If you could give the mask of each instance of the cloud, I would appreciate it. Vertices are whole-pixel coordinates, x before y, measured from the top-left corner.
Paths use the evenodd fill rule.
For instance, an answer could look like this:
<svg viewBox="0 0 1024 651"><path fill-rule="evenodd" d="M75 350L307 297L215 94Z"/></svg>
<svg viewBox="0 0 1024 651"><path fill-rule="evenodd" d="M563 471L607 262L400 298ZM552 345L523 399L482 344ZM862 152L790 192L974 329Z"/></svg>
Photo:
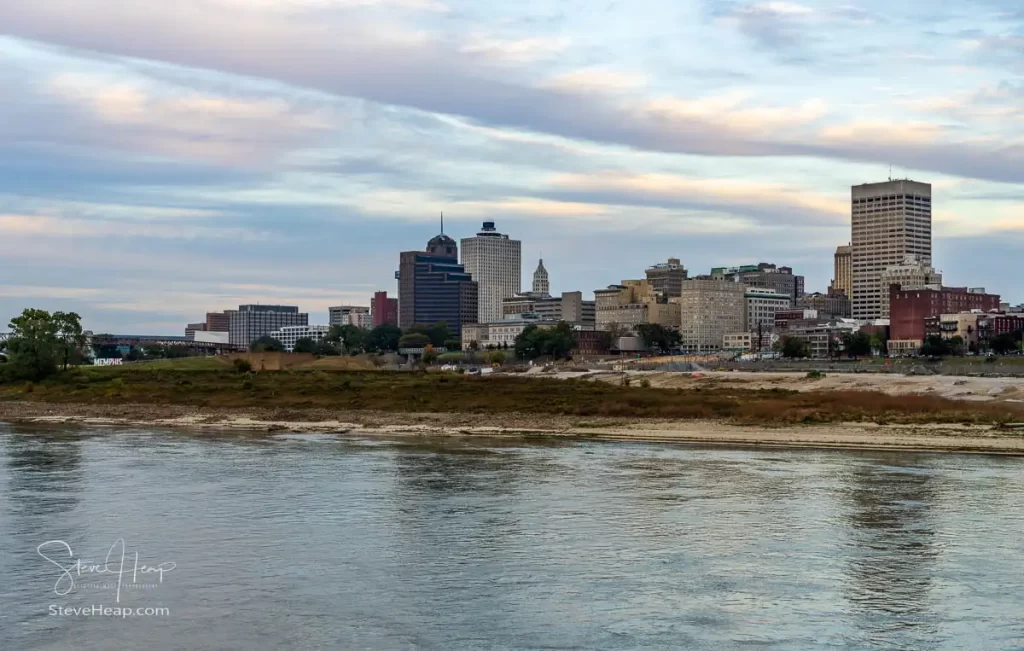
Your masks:
<svg viewBox="0 0 1024 651"><path fill-rule="evenodd" d="M791 47L800 44L806 38L808 19L814 15L814 9L795 3L774 1L747 5L730 5L728 9L720 12L723 22L732 25L763 47L774 49Z"/></svg>
<svg viewBox="0 0 1024 651"><path fill-rule="evenodd" d="M241 241L258 239L269 240L271 236L267 233L254 232L248 229L191 224L186 226L164 223L144 223L124 221L69 218L34 215L0 214L0 237L30 236L34 239L61 238L73 238L77 240L123 238L202 239L214 238Z"/></svg>
<svg viewBox="0 0 1024 651"><path fill-rule="evenodd" d="M503 39L490 35L477 33L469 36L459 49L460 54L472 56L479 56L491 61L506 63L527 63L552 59L565 51L570 45L570 39L562 36L540 36L516 39Z"/></svg>
<svg viewBox="0 0 1024 651"><path fill-rule="evenodd" d="M517 128L653 151L725 156L807 156L879 163L891 162L903 167L1012 182L1024 180L1024 153L1020 148L959 141L947 132L948 141L919 146L913 153L882 146L847 145L820 139L803 128L819 108L812 99L794 107L734 106L717 115L691 109L702 103L713 105L719 98L660 98L616 100L593 90L541 87L480 59L459 53L460 45L425 36L419 40L402 40L351 22L344 40L318 22L290 16L283 19L252 10L226 13L198 5L195 0L142 6L91 0L89 16L103 16L102 22L71 19L84 12L66 12L65 0L0 5L0 17L11 33L55 44L283 82L299 87L436 113L461 116L485 125ZM181 43L203 43L203 48L184 48ZM130 97L124 97L121 108L130 107ZM799 118L787 123L789 113ZM773 14L784 12L776 5Z"/></svg>

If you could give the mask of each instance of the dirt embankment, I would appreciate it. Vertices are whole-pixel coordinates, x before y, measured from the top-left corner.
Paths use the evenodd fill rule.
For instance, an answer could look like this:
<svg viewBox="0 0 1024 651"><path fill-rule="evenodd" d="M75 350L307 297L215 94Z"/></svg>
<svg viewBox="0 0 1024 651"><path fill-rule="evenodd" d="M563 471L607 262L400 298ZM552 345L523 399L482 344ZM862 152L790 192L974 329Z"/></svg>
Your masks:
<svg viewBox="0 0 1024 651"><path fill-rule="evenodd" d="M316 432L362 436L409 437L459 436L494 437L547 437L553 440L608 440L688 444L951 452L1024 455L1024 429L976 425L880 425L857 423L771 427L740 426L703 420L621 419L602 417L541 416L511 413L496 417L484 414L341 411L325 409L299 410L280 409L214 410L182 406L49 404L26 402L0 402L0 422L51 425L173 427L195 432Z"/></svg>

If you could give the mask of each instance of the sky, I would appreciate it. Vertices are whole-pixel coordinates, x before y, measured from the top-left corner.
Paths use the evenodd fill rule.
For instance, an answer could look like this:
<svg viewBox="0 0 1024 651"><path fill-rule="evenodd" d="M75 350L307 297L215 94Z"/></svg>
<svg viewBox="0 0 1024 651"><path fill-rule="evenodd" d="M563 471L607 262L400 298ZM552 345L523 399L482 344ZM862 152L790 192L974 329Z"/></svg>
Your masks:
<svg viewBox="0 0 1024 651"><path fill-rule="evenodd" d="M395 293L399 251L422 249L445 215L445 231L457 239L474 235L484 219L523 242L524 287L542 255L555 292L594 289L639 276L652 264L677 256L693 274L712 267L774 261L806 276L808 291L824 291L831 278L834 248L849 241L850 185L899 177L933 183L934 263L949 285L983 286L1015 303L1024 299L1024 8L1018 0L885 1L603 0L34 0L0 3L0 324L27 307L78 311L88 330L173 335L209 312L252 302L298 304L314 323L326 323L328 305L367 304L376 289Z"/></svg>

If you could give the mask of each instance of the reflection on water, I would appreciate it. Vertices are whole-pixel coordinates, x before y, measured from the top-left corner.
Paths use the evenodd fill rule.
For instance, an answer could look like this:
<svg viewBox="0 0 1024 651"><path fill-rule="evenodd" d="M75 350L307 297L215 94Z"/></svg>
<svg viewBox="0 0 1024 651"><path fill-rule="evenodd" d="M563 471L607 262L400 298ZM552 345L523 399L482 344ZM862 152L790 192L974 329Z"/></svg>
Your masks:
<svg viewBox="0 0 1024 651"><path fill-rule="evenodd" d="M1022 459L811 451L788 452L612 443L452 440L425 442L314 435L192 435L170 432L0 428L0 559L9 580L0 582L0 649L561 648L639 649L808 648L1019 648L1024 642L1019 616L1024 600L1021 530L1024 514ZM169 608L168 616L121 619L50 616L49 607L116 604L115 592L98 582L61 597L52 591L60 570L37 555L36 547L46 540L66 540L78 557L100 561L118 538L145 563L174 562L164 584L121 590L122 605Z"/></svg>

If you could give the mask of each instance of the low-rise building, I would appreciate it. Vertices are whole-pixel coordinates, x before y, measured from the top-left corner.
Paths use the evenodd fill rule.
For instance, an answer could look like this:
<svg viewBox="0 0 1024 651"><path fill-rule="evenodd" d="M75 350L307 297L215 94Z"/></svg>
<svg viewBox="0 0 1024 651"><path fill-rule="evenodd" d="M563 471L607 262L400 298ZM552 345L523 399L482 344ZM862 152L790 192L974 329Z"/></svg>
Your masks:
<svg viewBox="0 0 1024 651"><path fill-rule="evenodd" d="M546 319L535 313L525 313L512 318L485 324L466 324L461 334L461 346L463 350L480 350L513 348L517 338L524 330L532 325L542 328L553 328L563 321ZM589 335L581 338L578 334L577 349L596 350L601 349L599 337L595 335ZM594 324L578 324L570 324L577 333L596 332Z"/></svg>
<svg viewBox="0 0 1024 651"><path fill-rule="evenodd" d="M725 334L723 338L723 350L730 352L748 352L753 350L753 335L748 331Z"/></svg>
<svg viewBox="0 0 1024 651"><path fill-rule="evenodd" d="M918 287L891 285L889 289L890 333L888 348L890 354L895 355L916 353L922 346L926 337L926 320L946 314L956 314L973 311L988 312L998 311L1000 296L986 293L983 288L945 287L931 285Z"/></svg>
<svg viewBox="0 0 1024 651"><path fill-rule="evenodd" d="M306 338L310 339L317 343L322 342L330 330L330 326L326 325L299 325L295 326L286 326L272 332L268 335L281 342L287 352L293 352L295 344L298 340Z"/></svg>
<svg viewBox="0 0 1024 651"><path fill-rule="evenodd" d="M528 313L536 313L545 319L562 320L574 323L585 323L594 324L596 320L596 301L584 301L582 291L574 292L565 292L559 297L553 297L545 293L530 292L518 294L514 296L503 299L502 304L503 319L514 318L518 315Z"/></svg>
<svg viewBox="0 0 1024 651"><path fill-rule="evenodd" d="M828 320L824 319L811 319L790 322L785 332L780 334L781 338L791 337L801 340L807 344L810 357L814 359L825 359L835 356L836 352L840 350L843 336L858 331L858 326L855 321L847 319Z"/></svg>
<svg viewBox="0 0 1024 651"><path fill-rule="evenodd" d="M890 294L887 290L894 285L901 288L905 287L942 286L942 274L934 269L931 265L925 262L918 255L906 255L902 264L886 268L881 274L881 285L886 291L882 291L882 298L880 308L880 318L890 318Z"/></svg>

